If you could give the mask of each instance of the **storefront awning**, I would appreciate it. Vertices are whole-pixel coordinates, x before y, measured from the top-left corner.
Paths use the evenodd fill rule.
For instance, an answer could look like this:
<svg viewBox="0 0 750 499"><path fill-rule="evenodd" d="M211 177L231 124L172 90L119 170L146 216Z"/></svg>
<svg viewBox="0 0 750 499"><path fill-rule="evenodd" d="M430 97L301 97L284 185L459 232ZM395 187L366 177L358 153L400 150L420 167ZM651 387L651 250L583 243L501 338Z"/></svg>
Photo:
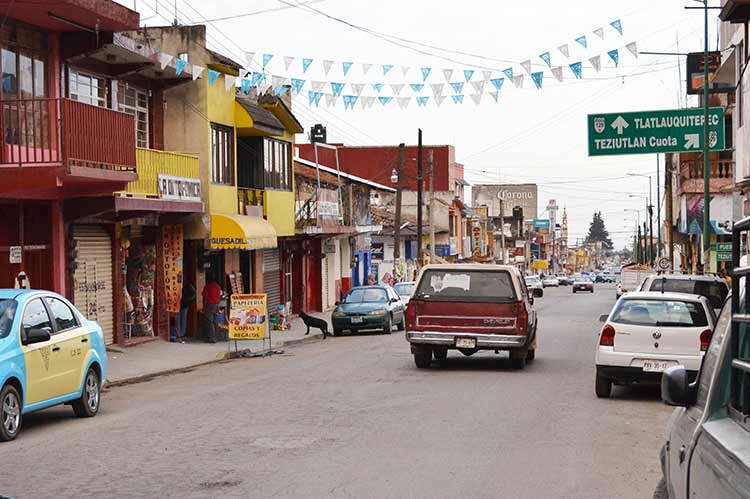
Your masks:
<svg viewBox="0 0 750 499"><path fill-rule="evenodd" d="M273 226L267 221L260 217L235 214L211 214L209 246L212 249L234 249L251 250L277 247L277 235Z"/></svg>

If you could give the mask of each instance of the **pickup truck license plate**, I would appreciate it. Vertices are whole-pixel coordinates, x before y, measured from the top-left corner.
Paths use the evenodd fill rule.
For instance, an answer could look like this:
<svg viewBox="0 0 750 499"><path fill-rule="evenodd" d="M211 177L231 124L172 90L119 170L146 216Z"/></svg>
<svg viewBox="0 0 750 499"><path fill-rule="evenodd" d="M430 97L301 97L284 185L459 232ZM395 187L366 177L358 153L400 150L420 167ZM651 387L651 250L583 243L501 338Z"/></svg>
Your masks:
<svg viewBox="0 0 750 499"><path fill-rule="evenodd" d="M476 339L472 338L457 338L456 341L456 347L459 348L476 348Z"/></svg>
<svg viewBox="0 0 750 499"><path fill-rule="evenodd" d="M358 324L363 322L363 318L361 317L351 317L351 323L354 324Z"/></svg>
<svg viewBox="0 0 750 499"><path fill-rule="evenodd" d="M644 360L643 365L643 372L663 372L673 364L669 361L653 360Z"/></svg>

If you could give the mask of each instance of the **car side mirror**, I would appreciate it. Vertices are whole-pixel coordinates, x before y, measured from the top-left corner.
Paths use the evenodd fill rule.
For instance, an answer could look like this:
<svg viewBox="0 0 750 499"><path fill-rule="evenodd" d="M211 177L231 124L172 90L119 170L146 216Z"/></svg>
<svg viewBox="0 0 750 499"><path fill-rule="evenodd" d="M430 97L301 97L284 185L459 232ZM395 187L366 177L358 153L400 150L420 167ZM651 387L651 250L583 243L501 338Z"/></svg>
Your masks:
<svg viewBox="0 0 750 499"><path fill-rule="evenodd" d="M697 383L690 384L687 371L684 366L675 366L669 368L663 373L661 383L661 395L664 402L668 405L675 406L688 407L694 403L695 395Z"/></svg>
<svg viewBox="0 0 750 499"><path fill-rule="evenodd" d="M538 288L534 288L536 289L533 289L533 296L536 297L542 297L543 295L543 290Z"/></svg>
<svg viewBox="0 0 750 499"><path fill-rule="evenodd" d="M28 329L25 333L25 340L22 344L26 345L44 342L49 341L51 337L51 332L50 328L47 327L43 328L32 328Z"/></svg>
<svg viewBox="0 0 750 499"><path fill-rule="evenodd" d="M400 300L396 298L391 298L391 303L396 303Z"/></svg>
<svg viewBox="0 0 750 499"><path fill-rule="evenodd" d="M608 317L608 315L606 314L602 315L601 314L598 321L603 323L607 321Z"/></svg>

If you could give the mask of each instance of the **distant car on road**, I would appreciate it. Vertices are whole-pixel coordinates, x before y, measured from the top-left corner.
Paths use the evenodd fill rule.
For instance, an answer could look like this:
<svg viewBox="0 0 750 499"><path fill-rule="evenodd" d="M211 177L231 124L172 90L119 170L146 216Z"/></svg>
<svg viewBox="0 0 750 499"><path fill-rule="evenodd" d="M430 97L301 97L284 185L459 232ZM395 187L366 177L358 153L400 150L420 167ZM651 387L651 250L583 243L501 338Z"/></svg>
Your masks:
<svg viewBox="0 0 750 499"><path fill-rule="evenodd" d="M107 357L102 329L97 323L87 319L64 297L50 291L0 289L0 441L8 441L16 438L21 428L24 415L59 404L70 404L77 417L91 417L98 414L107 365Z"/></svg>
<svg viewBox="0 0 750 499"><path fill-rule="evenodd" d="M573 283L573 279L567 275L565 274L559 274L557 275L558 281L560 286L567 286L572 284Z"/></svg>
<svg viewBox="0 0 750 499"><path fill-rule="evenodd" d="M672 274L667 274L655 275L653 274L648 276L643 280L638 288L639 291L652 291L677 292L701 295L707 298L714 310L718 313L729 293L729 287L727 282L718 276L704 275Z"/></svg>
<svg viewBox="0 0 750 499"><path fill-rule="evenodd" d="M681 293L634 292L621 297L609 315L600 317L605 324L598 337L598 345L595 358L596 368L595 394L601 398L610 397L612 384L657 383L661 380L661 373L671 366L683 365L694 378L700 366L702 356L710 341L715 321L715 315L708 300L701 296Z"/></svg>
<svg viewBox="0 0 750 499"><path fill-rule="evenodd" d="M534 296L538 296L541 290L535 289L530 296L522 281L522 276L516 267L505 265L467 264L426 265L421 273L406 314L406 337L410 344L415 363L418 368L428 368L433 360L445 360L449 349L455 349L468 356L482 350L509 350L512 366L522 369L528 361L534 360L537 343L537 316L533 306Z"/></svg>
<svg viewBox="0 0 750 499"><path fill-rule="evenodd" d="M401 299L405 306L408 306L409 301L414 291L415 283L416 282L411 281L407 282L402 282L396 283L393 287L394 289Z"/></svg>
<svg viewBox="0 0 750 499"><path fill-rule="evenodd" d="M538 294L539 298L543 296L543 287L542 282L539 276L533 275L531 276L527 276L524 278L528 289L533 293L533 290L539 290Z"/></svg>
<svg viewBox="0 0 750 499"><path fill-rule="evenodd" d="M588 277L582 276L576 279L573 284L572 291L574 294L580 291L594 293L594 284Z"/></svg>
<svg viewBox="0 0 750 499"><path fill-rule="evenodd" d="M547 276L542 279L542 284L544 288L549 287L559 287L560 283L559 284L559 280L556 276L550 275L552 276Z"/></svg>
<svg viewBox="0 0 750 499"><path fill-rule="evenodd" d="M352 288L347 294L342 301L337 303L332 315L333 334L340 337L346 329L353 333L365 330L381 330L386 334L391 334L392 326L396 325L398 330L404 330L404 313L405 307L403 302L392 287L384 285L378 286L364 286Z"/></svg>

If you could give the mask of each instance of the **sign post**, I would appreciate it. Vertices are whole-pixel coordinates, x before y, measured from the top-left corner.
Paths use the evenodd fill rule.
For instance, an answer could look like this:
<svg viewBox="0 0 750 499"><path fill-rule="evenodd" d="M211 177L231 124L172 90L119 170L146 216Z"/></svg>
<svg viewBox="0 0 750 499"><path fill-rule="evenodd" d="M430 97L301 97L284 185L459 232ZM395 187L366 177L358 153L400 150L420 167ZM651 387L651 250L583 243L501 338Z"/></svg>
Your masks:
<svg viewBox="0 0 750 499"><path fill-rule="evenodd" d="M589 156L621 155L626 154L654 154L672 152L702 152L704 144L704 123L706 119L701 108L600 114L588 114L588 138ZM707 145L711 151L725 150L724 111L722 107L711 107L709 111L707 120L709 131Z"/></svg>

